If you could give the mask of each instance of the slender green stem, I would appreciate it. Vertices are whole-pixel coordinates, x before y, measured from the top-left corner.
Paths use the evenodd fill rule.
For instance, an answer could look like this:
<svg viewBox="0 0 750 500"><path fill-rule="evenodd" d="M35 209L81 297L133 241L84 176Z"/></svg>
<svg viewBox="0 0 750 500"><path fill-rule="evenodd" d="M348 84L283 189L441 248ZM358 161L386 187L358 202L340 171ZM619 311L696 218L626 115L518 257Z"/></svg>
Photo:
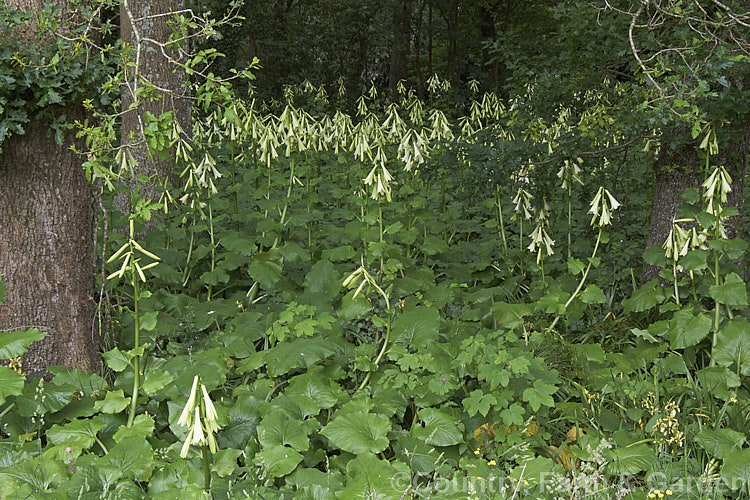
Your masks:
<svg viewBox="0 0 750 500"><path fill-rule="evenodd" d="M195 234L191 231L190 241L189 244L188 253L185 266L183 273L183 287L186 286L190 276L190 263L192 255Z"/></svg>
<svg viewBox="0 0 750 500"><path fill-rule="evenodd" d="M592 265L592 259L595 258L601 240L603 229L599 227L599 232L597 236L595 246L588 264L576 289L563 306L566 311L568 307L580 292L586 280ZM547 329L547 332L551 332L561 317L559 313Z"/></svg>
<svg viewBox="0 0 750 500"><path fill-rule="evenodd" d="M202 445L202 453L204 473L204 489L208 492L210 492L211 472L210 458L207 445ZM195 425L200 425L199 423Z"/></svg>
<svg viewBox="0 0 750 500"><path fill-rule="evenodd" d="M539 263L541 274L542 283L546 286L547 285L546 282L544 268L544 264L543 266L544 259L542 258Z"/></svg>
<svg viewBox="0 0 750 500"><path fill-rule="evenodd" d="M236 188L236 164L234 152L234 142L230 142L230 159L232 166L232 177L233 199L233 203L234 215L237 216L238 212L238 196ZM235 220L235 230L238 230L238 222L239 221Z"/></svg>
<svg viewBox="0 0 750 500"><path fill-rule="evenodd" d="M96 436L95 435L95 440L100 447L106 456L107 453L108 455L108 450L101 440Z"/></svg>
<svg viewBox="0 0 750 500"><path fill-rule="evenodd" d="M499 226L502 239L504 254L506 257L508 254L508 249L505 229L504 228L504 223L503 219L502 206L499 186L496 186L496 206L497 210L496 212Z"/></svg>
<svg viewBox="0 0 750 500"><path fill-rule="evenodd" d="M676 305L680 305L678 282L677 268L676 261L673 260L673 275L674 283L673 281L675 300Z"/></svg>
<svg viewBox="0 0 750 500"><path fill-rule="evenodd" d="M290 160L290 170L289 183L285 203L282 212L280 221L281 229L282 231L286 220L286 216L292 194L294 183L294 172L295 168L294 164L294 160L292 157ZM280 238L280 234L275 237L272 248L276 248L278 244Z"/></svg>
<svg viewBox="0 0 750 500"><path fill-rule="evenodd" d="M306 174L306 187L307 209L308 217L311 212L311 205L310 184L309 165ZM307 222L308 236L308 248L312 248L312 232L313 218L309 216L309 221Z"/></svg>
<svg viewBox="0 0 750 500"><path fill-rule="evenodd" d="M131 271L131 280L134 291L134 312L135 316L134 325L134 349L138 349L140 345L140 324L138 276L134 267ZM137 407L137 400L140 384L140 356L136 355L133 360L134 377L130 411L127 426L132 427L134 420Z"/></svg>
<svg viewBox="0 0 750 500"><path fill-rule="evenodd" d="M201 446L202 452L202 456L204 476L204 487L205 491L210 492L211 472L211 462L210 457L208 452L208 448L205 444ZM200 406L200 414L204 416L206 415L206 404L204 399L201 395L199 404ZM201 422L195 422L195 425L201 425Z"/></svg>
<svg viewBox="0 0 750 500"><path fill-rule="evenodd" d="M4 417L9 411L15 407L15 403L11 403L10 405L3 410L0 414L0 418Z"/></svg>
<svg viewBox="0 0 750 500"><path fill-rule="evenodd" d="M215 269L215 256L216 248L212 212L212 203L211 198L208 199L209 221L209 232L211 247L211 271L213 272ZM212 285L208 284L208 289L207 300L210 301L212 296Z"/></svg>
<svg viewBox="0 0 750 500"><path fill-rule="evenodd" d="M720 306L719 302L715 300L714 315L713 326L713 330L712 347L715 347L717 345L720 320ZM714 262L714 272L715 286L718 287L721 285L721 278L719 272L719 257L718 250L713 250ZM714 366L714 359L712 355L711 365Z"/></svg>
<svg viewBox="0 0 750 500"><path fill-rule="evenodd" d="M446 211L446 183L444 175L441 173L440 177L441 183L441 214L445 215ZM447 230L448 229L444 229L444 239L448 244Z"/></svg>
<svg viewBox="0 0 750 500"><path fill-rule="evenodd" d="M387 310L388 318L386 331L386 335L381 348L374 362L374 365L377 365L381 360L385 352L386 352L390 337L392 316L391 313L390 306L388 303ZM356 392L363 389L367 385L369 381L371 376L371 372L368 372Z"/></svg>
<svg viewBox="0 0 750 500"><path fill-rule="evenodd" d="M572 236L572 191L571 180L569 177L568 182L568 223L567 246L567 257L569 260L571 256Z"/></svg>
<svg viewBox="0 0 750 500"><path fill-rule="evenodd" d="M379 234L379 241L381 244L384 240L383 220L382 207L380 201L378 201L378 212ZM380 264L380 268L378 277L379 281L382 277L384 270L384 259L381 248Z"/></svg>

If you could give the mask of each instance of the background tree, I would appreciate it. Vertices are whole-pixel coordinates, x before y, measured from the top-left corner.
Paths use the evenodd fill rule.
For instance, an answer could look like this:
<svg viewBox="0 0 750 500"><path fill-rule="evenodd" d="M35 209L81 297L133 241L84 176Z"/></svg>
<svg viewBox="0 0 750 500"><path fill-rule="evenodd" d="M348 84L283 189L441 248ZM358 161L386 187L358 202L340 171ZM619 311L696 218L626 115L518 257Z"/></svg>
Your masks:
<svg viewBox="0 0 750 500"><path fill-rule="evenodd" d="M43 374L48 366L61 365L88 370L96 369L99 362L98 343L92 322L94 313L92 243L91 185L84 174L81 157L68 147L76 142L73 132L62 125L65 121L82 120L87 115L80 103L82 96L78 91L94 71L94 65L87 66L86 54L76 50L59 35L66 33L70 14L71 2L60 1L55 4L63 8L55 17L43 17L43 2L34 0L14 0L6 3L32 13L30 23L16 26L2 42L5 47L16 50L16 78L5 80L3 92L12 108L2 122L13 125L14 133L4 137L0 159L0 223L3 233L0 243L0 275L8 290L7 298L0 306L0 331L19 330L35 327L50 334L43 341L34 343L22 362L26 374ZM17 12L11 18L20 21L26 19Z"/></svg>
<svg viewBox="0 0 750 500"><path fill-rule="evenodd" d="M186 55L187 36L181 37L178 32L173 36L174 15L192 16L186 9L184 0L162 0L158 1L134 0L124 0L120 8L121 37L124 44L129 48L132 63L124 67L124 83L122 91L122 115L121 130L122 144L126 146L135 163L133 170L129 175L129 192L136 188L139 175L150 177L154 175L174 183L175 179L172 174L173 162L164 154L160 155L150 150L143 130L163 114L170 112L186 139L191 135L191 106L188 76L184 66ZM155 191L158 181L140 185L141 192L146 200L157 201L158 195ZM123 194L116 199L116 207L123 213L130 213L130 196Z"/></svg>
<svg viewBox="0 0 750 500"><path fill-rule="evenodd" d="M740 0L723 2L696 0L685 5L669 0L654 0L633 5L606 2L605 7L619 12L629 19L627 34L632 55L637 64L636 68L644 83L652 122L662 135L658 157L654 165L655 186L647 247L663 244L678 214L677 207L685 201L679 195L686 187L698 188L714 166L724 166L734 181L727 204L741 211L744 197L744 182L750 138L750 94L746 85L750 70L750 9L747 1ZM741 236L741 216L732 217L729 237ZM644 280L653 279L658 271L656 266L644 264ZM718 148L698 147L708 134L711 138L702 145L713 143Z"/></svg>

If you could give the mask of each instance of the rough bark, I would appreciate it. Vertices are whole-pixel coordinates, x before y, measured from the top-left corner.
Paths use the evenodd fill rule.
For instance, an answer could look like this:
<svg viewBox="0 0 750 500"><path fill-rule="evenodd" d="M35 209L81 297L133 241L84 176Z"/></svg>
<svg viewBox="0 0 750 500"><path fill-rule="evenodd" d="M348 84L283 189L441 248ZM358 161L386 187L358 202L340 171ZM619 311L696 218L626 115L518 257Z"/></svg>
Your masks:
<svg viewBox="0 0 750 500"><path fill-rule="evenodd" d="M89 371L99 367L98 341L92 326L94 312L93 287L91 187L84 174L79 156L64 146L58 146L48 133L50 124L33 120L26 128L26 135L16 135L3 143L4 151L0 159L0 223L3 233L0 243L0 275L7 288L7 297L0 307L0 331L24 330L33 326L49 334L44 340L33 344L23 359L23 370L28 374L47 375L46 368L57 364ZM80 110L70 107L66 110L69 118L80 116Z"/></svg>
<svg viewBox="0 0 750 500"><path fill-rule="evenodd" d="M677 215L677 208L686 202L679 196L683 190L692 187L699 188L703 177L701 170L702 164L699 159L695 142L682 142L672 149L664 145L654 167L655 176L654 197L646 248L664 243ZM742 124L742 128L731 133L731 138L721 146L718 157L712 159L712 165L724 165L733 180L732 191L728 197L727 204L741 211L743 204L744 180L747 162L748 146L750 142L750 126ZM742 232L741 217L737 216L730 221L729 234L731 238L741 237ZM658 276L659 268L644 262L643 281L648 281Z"/></svg>
<svg viewBox="0 0 750 500"><path fill-rule="evenodd" d="M398 0L395 6L393 16L393 43L390 58L389 81L389 87L393 95L396 95L396 88L399 81L408 79L409 75L409 62L411 38L411 20L412 6L410 0Z"/></svg>
<svg viewBox="0 0 750 500"><path fill-rule="evenodd" d="M73 131L68 133L63 146L57 145L50 133L50 122L33 118L25 127L25 135L15 135L3 142L3 152L0 157L0 275L7 288L7 297L0 307L0 331L24 330L33 327L50 334L44 340L34 343L23 359L22 369L29 375L50 376L47 367L59 365L86 370L96 369L99 365L98 339L92 327L94 308L93 294L94 272L92 257L92 231L91 186L84 174L81 158L67 147L75 140ZM42 10L42 0L9 0L8 3L35 14ZM85 112L81 106L72 104L61 110L69 121L85 118ZM14 35L22 40L34 36L34 19ZM63 6L63 12L69 12L69 2L61 0L53 2Z"/></svg>
<svg viewBox="0 0 750 500"><path fill-rule="evenodd" d="M120 8L121 34L123 41L132 47L136 65L126 70L126 83L122 95L122 144L130 146L132 155L138 164L130 186L131 191L135 186L138 175L150 176L156 174L175 183L172 174L173 162L150 154L142 132L144 114L148 111L157 117L170 110L185 134L190 137L192 128L187 74L175 62L184 62L179 51L164 47L173 31L168 22L172 17L170 13L185 9L185 0L126 0ZM154 98L141 98L135 108L131 109L139 91L150 84L156 88ZM148 199L154 201L158 199L157 184L141 186L141 193ZM115 203L116 208L124 213L129 213L127 195L117 196Z"/></svg>

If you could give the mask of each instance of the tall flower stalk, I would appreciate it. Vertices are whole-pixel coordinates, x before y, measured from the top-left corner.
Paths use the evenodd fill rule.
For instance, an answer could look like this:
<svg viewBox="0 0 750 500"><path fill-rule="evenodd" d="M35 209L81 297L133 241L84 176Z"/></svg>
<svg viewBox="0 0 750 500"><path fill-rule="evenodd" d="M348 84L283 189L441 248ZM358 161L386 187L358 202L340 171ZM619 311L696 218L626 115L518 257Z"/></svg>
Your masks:
<svg viewBox="0 0 750 500"><path fill-rule="evenodd" d="M160 258L142 247L135 239L134 222L131 218L129 226L129 239L108 259L107 264L122 258L121 268L107 276L107 280L128 275L133 289L134 315L134 352L140 348L140 300L141 294L139 286L141 282L146 283L145 271L158 265ZM135 355L132 365L134 372L134 378L129 417L127 424L130 428L133 424L137 407L137 399L140 388L141 367L140 365L141 355ZM149 264L141 265L138 253L155 260Z"/></svg>

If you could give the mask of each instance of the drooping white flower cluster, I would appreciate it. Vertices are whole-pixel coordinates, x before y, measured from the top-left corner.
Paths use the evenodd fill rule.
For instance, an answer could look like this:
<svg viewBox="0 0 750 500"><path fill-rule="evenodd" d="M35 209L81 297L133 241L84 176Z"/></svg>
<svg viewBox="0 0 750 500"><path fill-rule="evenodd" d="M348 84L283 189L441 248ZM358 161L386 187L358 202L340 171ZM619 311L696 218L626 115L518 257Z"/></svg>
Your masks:
<svg viewBox="0 0 750 500"><path fill-rule="evenodd" d="M188 400L178 420L178 424L189 429L187 436L181 450L180 456L186 459L191 444L200 445L204 445L208 444L210 450L213 454L217 451L217 447L214 435L220 428L217 423L218 415L208 393L204 384L200 383L201 393L199 395L197 389L199 382L199 376L195 375Z"/></svg>

